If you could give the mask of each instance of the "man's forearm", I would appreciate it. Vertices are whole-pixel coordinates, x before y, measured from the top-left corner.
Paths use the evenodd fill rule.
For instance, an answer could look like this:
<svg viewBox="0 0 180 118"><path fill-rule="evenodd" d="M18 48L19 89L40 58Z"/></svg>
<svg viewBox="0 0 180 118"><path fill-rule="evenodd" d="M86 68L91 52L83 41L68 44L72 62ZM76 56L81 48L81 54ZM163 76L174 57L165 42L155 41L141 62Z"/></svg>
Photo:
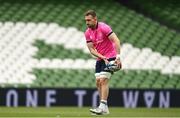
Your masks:
<svg viewBox="0 0 180 118"><path fill-rule="evenodd" d="M116 44L116 50L117 54L120 54L120 44L119 40Z"/></svg>
<svg viewBox="0 0 180 118"><path fill-rule="evenodd" d="M117 39L115 39L115 47L117 55L121 54L120 53L120 41L117 37Z"/></svg>
<svg viewBox="0 0 180 118"><path fill-rule="evenodd" d="M108 38L114 42L115 44L115 49L117 54L120 54L120 41L118 37L117 37L115 33L112 33Z"/></svg>
<svg viewBox="0 0 180 118"><path fill-rule="evenodd" d="M91 49L90 52L91 54L98 58L99 58L103 59L104 57L104 56L96 51L97 50Z"/></svg>

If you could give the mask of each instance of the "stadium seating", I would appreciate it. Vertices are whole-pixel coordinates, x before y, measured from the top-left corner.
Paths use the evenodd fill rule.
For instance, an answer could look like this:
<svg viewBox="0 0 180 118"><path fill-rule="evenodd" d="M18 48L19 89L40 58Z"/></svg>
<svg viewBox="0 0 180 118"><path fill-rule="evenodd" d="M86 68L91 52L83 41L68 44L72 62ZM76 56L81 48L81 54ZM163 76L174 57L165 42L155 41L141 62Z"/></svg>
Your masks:
<svg viewBox="0 0 180 118"><path fill-rule="evenodd" d="M85 88L95 88L94 77L94 73L93 69L95 64L95 59L90 55L85 43L83 32L86 28L83 17L83 13L87 10L87 7L95 9L98 13L99 19L104 21L111 25L114 32L120 37L122 45L121 52L121 57L124 69L114 74L110 82L110 87L115 88L160 88L165 89L180 88L180 52L179 48L180 44L180 34L173 30L161 25L157 22L133 11L114 1L104 1L103 3L100 1L74 1L72 0L68 1L64 0L60 1L56 0L52 1L26 1L20 0L15 1L7 0L8 1L0 0L0 52L1 50L0 59L0 75L0 87L7 87L11 86L18 87L65 87L72 88L76 87ZM106 9L106 14L103 13Z"/></svg>
<svg viewBox="0 0 180 118"><path fill-rule="evenodd" d="M157 0L159 1L153 0L148 0L150 1L142 0L132 0L129 4L134 7L139 9L142 12L156 19L172 28L174 28L180 30L180 19L179 21L180 15L180 10L179 6L180 2L177 0L172 0L174 1L168 0L167 1L161 0Z"/></svg>

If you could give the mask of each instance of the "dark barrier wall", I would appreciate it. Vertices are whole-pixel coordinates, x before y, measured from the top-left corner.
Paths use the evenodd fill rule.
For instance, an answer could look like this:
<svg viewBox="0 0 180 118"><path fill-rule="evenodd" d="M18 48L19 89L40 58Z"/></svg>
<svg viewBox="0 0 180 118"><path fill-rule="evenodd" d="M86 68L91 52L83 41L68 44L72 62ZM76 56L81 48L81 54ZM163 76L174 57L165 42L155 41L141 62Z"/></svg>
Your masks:
<svg viewBox="0 0 180 118"><path fill-rule="evenodd" d="M80 107L85 106L92 106L94 107L98 105L99 98L96 89L57 89L45 88L47 89L39 88L24 89L6 88L1 88L0 91L0 106L16 107L21 106L33 107L44 106L48 107L55 106L76 106ZM109 102L109 106L118 106L127 108L144 107L150 108L153 107L163 108L176 107L180 107L180 90L155 90L123 89L111 89L110 91Z"/></svg>

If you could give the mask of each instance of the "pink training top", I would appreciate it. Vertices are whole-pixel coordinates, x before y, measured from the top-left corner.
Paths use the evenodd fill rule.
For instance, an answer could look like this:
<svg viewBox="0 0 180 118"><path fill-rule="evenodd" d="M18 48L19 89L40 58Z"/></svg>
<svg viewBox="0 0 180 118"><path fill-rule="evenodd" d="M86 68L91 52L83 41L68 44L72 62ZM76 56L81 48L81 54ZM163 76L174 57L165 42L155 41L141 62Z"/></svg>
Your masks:
<svg viewBox="0 0 180 118"><path fill-rule="evenodd" d="M108 37L109 35L113 33L111 27L106 24L102 22L98 22L96 29L87 28L86 32L85 33L86 41L87 43L92 42L94 46L97 51L97 52L101 54L107 58L117 57L116 56L116 51L114 45L114 44ZM100 60L100 58L97 58L97 60Z"/></svg>

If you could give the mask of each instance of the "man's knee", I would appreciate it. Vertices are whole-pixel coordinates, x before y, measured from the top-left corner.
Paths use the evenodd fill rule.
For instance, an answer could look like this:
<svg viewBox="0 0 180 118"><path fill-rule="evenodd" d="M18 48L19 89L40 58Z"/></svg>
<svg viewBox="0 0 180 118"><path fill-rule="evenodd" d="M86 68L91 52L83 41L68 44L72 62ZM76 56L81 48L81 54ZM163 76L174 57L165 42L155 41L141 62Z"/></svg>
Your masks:
<svg viewBox="0 0 180 118"><path fill-rule="evenodd" d="M108 83L108 79L106 78L101 78L99 83L101 84L99 85L106 85Z"/></svg>
<svg viewBox="0 0 180 118"><path fill-rule="evenodd" d="M100 87L100 78L96 78L96 86L99 87Z"/></svg>

